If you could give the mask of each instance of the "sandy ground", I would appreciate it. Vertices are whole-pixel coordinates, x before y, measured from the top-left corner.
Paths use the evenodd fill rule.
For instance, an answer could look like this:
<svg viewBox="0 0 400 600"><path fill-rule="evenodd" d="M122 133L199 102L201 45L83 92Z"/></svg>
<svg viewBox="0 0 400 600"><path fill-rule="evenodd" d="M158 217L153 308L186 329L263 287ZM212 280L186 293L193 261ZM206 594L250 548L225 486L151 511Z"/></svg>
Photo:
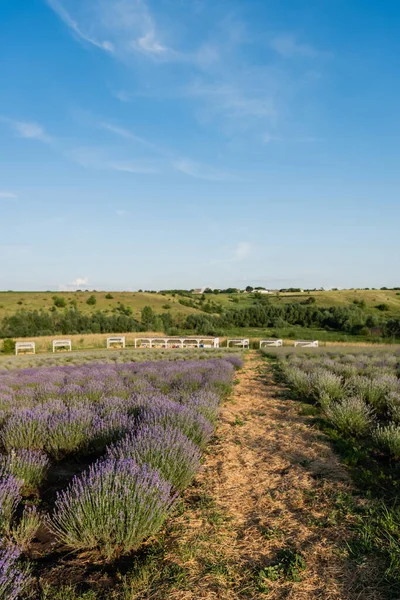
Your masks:
<svg viewBox="0 0 400 600"><path fill-rule="evenodd" d="M343 500L353 493L349 476L321 433L313 427L311 417L301 416L299 403L287 399L273 382L271 368L256 352L250 352L245 367L239 374L233 397L224 404L217 433L217 441L211 449L193 488L187 494L188 509L176 521L169 543L169 560L181 565L186 571L190 583L170 590L164 597L161 591L136 597L183 599L227 599L258 598L304 600L313 599L371 600L383 598L373 583L380 577L377 562L356 564L349 559L345 541L351 538L351 520ZM288 549L292 556L298 554L303 560L294 575L285 571L281 550ZM267 570L281 560L277 568Z"/></svg>

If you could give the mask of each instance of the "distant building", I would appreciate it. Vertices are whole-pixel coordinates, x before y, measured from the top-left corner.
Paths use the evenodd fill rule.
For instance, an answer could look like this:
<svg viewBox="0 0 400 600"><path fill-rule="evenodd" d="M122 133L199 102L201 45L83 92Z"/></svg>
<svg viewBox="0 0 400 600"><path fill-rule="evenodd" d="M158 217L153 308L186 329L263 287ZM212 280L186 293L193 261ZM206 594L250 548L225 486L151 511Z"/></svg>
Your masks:
<svg viewBox="0 0 400 600"><path fill-rule="evenodd" d="M258 293L263 294L272 294L273 292L269 290L261 289L263 290L254 290Z"/></svg>
<svg viewBox="0 0 400 600"><path fill-rule="evenodd" d="M195 294L203 294L205 289L204 287L202 288L197 288L193 289L192 293Z"/></svg>

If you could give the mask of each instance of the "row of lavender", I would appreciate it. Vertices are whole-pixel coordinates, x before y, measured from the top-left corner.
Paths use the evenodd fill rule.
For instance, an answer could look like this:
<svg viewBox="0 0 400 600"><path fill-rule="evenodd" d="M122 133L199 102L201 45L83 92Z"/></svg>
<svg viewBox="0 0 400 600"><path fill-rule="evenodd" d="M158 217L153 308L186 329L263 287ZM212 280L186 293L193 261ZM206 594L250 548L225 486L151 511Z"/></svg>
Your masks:
<svg viewBox="0 0 400 600"><path fill-rule="evenodd" d="M281 361L281 369L284 379L301 399L312 399L321 406L328 421L345 435L368 439L374 449L396 460L400 458L400 353L377 353L372 352L368 354L335 354L295 356L291 355Z"/></svg>
<svg viewBox="0 0 400 600"><path fill-rule="evenodd" d="M26 580L26 573L16 569L11 573L18 552L9 546L10 540L23 550L28 546L41 523L51 530L60 544L74 551L88 551L109 560L138 548L143 540L158 530L176 501L179 494L191 481L199 466L202 451L213 434L221 398L231 390L234 369L242 364L238 357L181 362L158 362L105 365L94 364L77 367L56 367L0 373L0 443L2 448L0 486L0 526L4 549L0 551L0 596L12 600ZM49 468L71 455L93 456L93 463L86 471L75 477L57 497L51 514L43 516L32 506L21 513L21 503L24 497L39 493L44 484Z"/></svg>

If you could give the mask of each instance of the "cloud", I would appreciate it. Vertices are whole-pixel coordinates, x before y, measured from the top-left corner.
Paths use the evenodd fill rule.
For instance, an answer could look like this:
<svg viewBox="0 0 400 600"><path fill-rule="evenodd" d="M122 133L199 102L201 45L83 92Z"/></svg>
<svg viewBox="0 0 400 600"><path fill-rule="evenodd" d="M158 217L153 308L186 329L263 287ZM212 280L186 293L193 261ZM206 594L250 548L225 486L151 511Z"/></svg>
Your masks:
<svg viewBox="0 0 400 600"><path fill-rule="evenodd" d="M246 258L251 254L252 248L251 244L247 242L239 242L237 246L235 251L235 255L237 260L242 260Z"/></svg>
<svg viewBox="0 0 400 600"><path fill-rule="evenodd" d="M76 278L75 281L73 281L71 285L77 286L86 285L90 282L89 281L87 277L83 278Z"/></svg>
<svg viewBox="0 0 400 600"><path fill-rule="evenodd" d="M17 195L15 193L4 191L0 191L0 199L16 200L17 199Z"/></svg>
<svg viewBox="0 0 400 600"><path fill-rule="evenodd" d="M112 170L136 174L155 174L159 172L158 170L153 167L131 162L125 162L120 163L108 163L105 167Z"/></svg>
<svg viewBox="0 0 400 600"><path fill-rule="evenodd" d="M178 171L196 179L219 182L232 182L243 181L238 175L219 170L186 158L182 158L173 162L173 167Z"/></svg>
<svg viewBox="0 0 400 600"><path fill-rule="evenodd" d="M166 46L160 38L155 21L145 1L141 0L111 0L104 2L100 0L87 0L74 4L74 17L65 6L71 3L66 0L46 0L49 6L72 31L78 39L88 43L119 58L123 58L133 53L141 53L155 59L165 58L169 55L173 55L174 51Z"/></svg>
<svg viewBox="0 0 400 600"><path fill-rule="evenodd" d="M57 0L47 0L47 3L50 7L59 17L75 34L79 39L89 43L105 51L110 53L114 52L114 47L112 43L108 41L104 41L100 42L95 39L89 35L84 33L80 27L74 19L70 15L61 3Z"/></svg>
<svg viewBox="0 0 400 600"><path fill-rule="evenodd" d="M159 169L155 167L152 163L127 160L120 158L111 158L109 150L96 147L83 147L70 150L65 153L66 157L76 163L85 168L99 170L108 170L138 174L153 174L159 172Z"/></svg>
<svg viewBox="0 0 400 600"><path fill-rule="evenodd" d="M17 134L20 137L28 139L33 139L48 143L52 141L52 138L47 134L42 126L36 122L32 122L15 120L7 118L3 118L2 120L8 123L13 129Z"/></svg>
<svg viewBox="0 0 400 600"><path fill-rule="evenodd" d="M310 45L308 44L297 42L295 36L291 34L283 34L273 37L270 41L270 45L273 50L285 58L290 58L298 56L306 58L315 58L321 55L322 53Z"/></svg>

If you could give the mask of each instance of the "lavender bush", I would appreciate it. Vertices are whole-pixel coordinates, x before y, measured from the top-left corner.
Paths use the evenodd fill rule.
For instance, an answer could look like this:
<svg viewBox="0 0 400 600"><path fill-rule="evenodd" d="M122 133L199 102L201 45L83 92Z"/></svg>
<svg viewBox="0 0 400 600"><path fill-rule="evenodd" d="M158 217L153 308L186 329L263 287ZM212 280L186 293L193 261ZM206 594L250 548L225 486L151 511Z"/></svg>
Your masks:
<svg viewBox="0 0 400 600"><path fill-rule="evenodd" d="M400 459L400 425L394 423L390 423L390 424L386 426L378 425L376 429L373 434L373 439L376 444L380 450L387 453L396 459Z"/></svg>
<svg viewBox="0 0 400 600"><path fill-rule="evenodd" d="M27 568L23 568L19 566L18 561L21 552L15 547L6 544L4 540L0 541L0 598L3 600L17 600L22 592L27 588L30 580L29 572Z"/></svg>
<svg viewBox="0 0 400 600"><path fill-rule="evenodd" d="M199 447L189 440L178 428L168 425L164 427L157 425L150 426L144 425L136 432L129 434L122 440L108 449L108 455L113 458L133 458L138 465L145 465L158 470L164 479L170 482L177 490L181 491L189 485L199 467L201 455Z"/></svg>
<svg viewBox="0 0 400 600"><path fill-rule="evenodd" d="M345 398L341 401L333 403L325 409L326 416L331 423L344 434L357 437L365 435L369 430L371 426L371 410L361 398Z"/></svg>
<svg viewBox="0 0 400 600"><path fill-rule="evenodd" d="M21 499L21 494L20 494L23 482L15 478L13 475L6 474L0 477L0 532L9 532L13 518L17 507Z"/></svg>
<svg viewBox="0 0 400 600"><path fill-rule="evenodd" d="M41 485L46 476L49 465L49 460L46 454L38 450L11 450L10 454L1 457L1 464L3 469L13 475L18 479L23 481L26 486L37 488Z"/></svg>
<svg viewBox="0 0 400 600"><path fill-rule="evenodd" d="M50 525L54 532L65 546L76 551L93 551L108 560L137 549L143 540L157 532L161 526L176 498L172 493L171 484L162 479L158 472L145 466L139 466L132 458L126 459L109 459L95 463L88 471L75 478L67 490L58 495Z"/></svg>

